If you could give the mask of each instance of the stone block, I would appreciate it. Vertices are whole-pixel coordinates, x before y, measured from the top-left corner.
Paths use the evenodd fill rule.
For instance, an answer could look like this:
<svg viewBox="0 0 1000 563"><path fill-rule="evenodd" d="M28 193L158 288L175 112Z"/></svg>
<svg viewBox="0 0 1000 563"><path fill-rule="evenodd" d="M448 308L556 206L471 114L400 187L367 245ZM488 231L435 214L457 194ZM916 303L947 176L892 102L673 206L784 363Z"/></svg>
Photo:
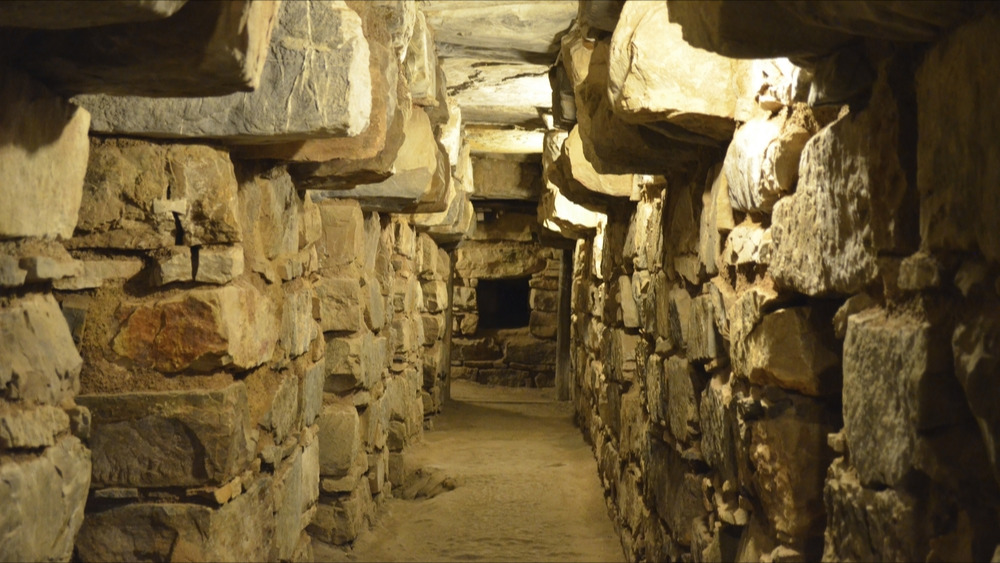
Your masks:
<svg viewBox="0 0 1000 563"><path fill-rule="evenodd" d="M0 124L0 171L0 197L5 203L0 213L0 238L36 237L68 239L72 236L78 220L89 151L87 136L90 120L88 112L52 94L42 85L14 70L4 68L0 73L0 101L6 109Z"/></svg>
<svg viewBox="0 0 1000 563"><path fill-rule="evenodd" d="M270 406L260 422L261 426L271 431L276 444L282 444L293 430L297 430L300 417L298 409L299 405L299 382L297 377L286 372L272 395L264 400L270 400Z"/></svg>
<svg viewBox="0 0 1000 563"><path fill-rule="evenodd" d="M791 307L765 315L757 326L742 340L733 341L733 364L735 373L748 378L753 383L761 385L774 385L812 396L835 394L840 392L839 382L837 377L840 365L840 356L827 318L817 309L806 307Z"/></svg>
<svg viewBox="0 0 1000 563"><path fill-rule="evenodd" d="M287 172L279 168L269 170L266 174L253 170L245 170L241 169L241 179L237 193L240 222L243 227L243 245L246 265L250 270L261 274L272 283L278 283L278 271L281 259L294 255L298 251L301 199Z"/></svg>
<svg viewBox="0 0 1000 563"><path fill-rule="evenodd" d="M71 291L85 289L98 288L113 280L129 280L138 275L144 269L144 260L137 258L120 258L109 260L81 260L83 266L82 273L78 276L60 279L53 281L53 289Z"/></svg>
<svg viewBox="0 0 1000 563"><path fill-rule="evenodd" d="M713 377L706 386L701 396L699 408L699 421L701 433L701 450L706 462L718 472L723 481L737 482L737 474L735 438L736 418L731 385L719 377Z"/></svg>
<svg viewBox="0 0 1000 563"><path fill-rule="evenodd" d="M718 256L717 265L733 268L745 266L765 265L769 264L774 251L774 247L771 229L750 221L745 221L733 228L726 238L724 247Z"/></svg>
<svg viewBox="0 0 1000 563"><path fill-rule="evenodd" d="M198 265L195 275L195 281L216 284L225 284L242 275L244 270L244 254L241 246L203 246L198 251Z"/></svg>
<svg viewBox="0 0 1000 563"><path fill-rule="evenodd" d="M0 514L0 535L3 539L3 557L23 561L69 561L73 553L75 540L84 518L84 508L90 483L90 452L76 437L66 436L36 455L12 457L6 456L0 457L0 499L4 507Z"/></svg>
<svg viewBox="0 0 1000 563"><path fill-rule="evenodd" d="M915 466L923 466L919 455L924 439L920 433L951 423L962 411L955 406L963 400L957 379L951 374L951 359L947 349L940 350L939 338L931 324L920 318L892 315L881 309L869 309L849 317L844 347L843 378L843 401L844 429L852 462L862 483L893 486L901 482Z"/></svg>
<svg viewBox="0 0 1000 563"><path fill-rule="evenodd" d="M456 285L453 289L452 300L453 311L474 311L478 310L476 302L476 290L474 287L460 286Z"/></svg>
<svg viewBox="0 0 1000 563"><path fill-rule="evenodd" d="M912 103L898 88L896 76L910 72L904 63L891 61L881 67L866 109L856 114L848 113L822 129L805 144L799 164L799 179L795 194L782 199L772 212L772 232L774 251L769 270L777 284L811 296L858 293L876 276L878 251L890 251L894 254L910 254L917 248L916 197L906 171L913 156L911 148L900 140L913 125L905 118ZM934 214L926 204L922 204L921 220ZM924 240L928 242L935 237L923 232ZM950 221L935 220L935 224L945 225Z"/></svg>
<svg viewBox="0 0 1000 563"><path fill-rule="evenodd" d="M328 338L325 357L326 380L323 389L328 392L342 393L359 387L369 389L381 376L389 355L388 339L384 337L374 337L369 331L353 335Z"/></svg>
<svg viewBox="0 0 1000 563"><path fill-rule="evenodd" d="M322 223L322 235L316 244L320 259L321 270L332 272L341 277L349 272L359 271L363 264L365 241L365 223L361 208L355 200L323 200L318 202Z"/></svg>
<svg viewBox="0 0 1000 563"><path fill-rule="evenodd" d="M570 197L579 196L581 202L586 203L594 201L585 194L580 193L579 188L573 189L576 185L595 193L613 197L627 197L631 195L635 180L633 174L611 174L599 172L595 167L601 164L593 162L593 157L589 157L584 149L584 142L581 138L580 126L574 126L563 145L562 152L558 162L561 164L565 178L574 182L567 182L564 187Z"/></svg>
<svg viewBox="0 0 1000 563"><path fill-rule="evenodd" d="M531 311L529 318L529 332L537 338L544 339L555 339L557 334L558 320L556 313L537 311Z"/></svg>
<svg viewBox="0 0 1000 563"><path fill-rule="evenodd" d="M691 46L684 40L681 26L669 20L667 4L632 1L624 4L611 41L609 64L609 94L613 109L629 121L663 121L713 139L727 140L733 131L735 106L740 93L736 83L738 62ZM714 84L715 88L707 88L706 84Z"/></svg>
<svg viewBox="0 0 1000 563"><path fill-rule="evenodd" d="M531 365L554 364L556 357L555 340L541 340L529 335L519 335L507 338L504 344L504 358L506 362Z"/></svg>
<svg viewBox="0 0 1000 563"><path fill-rule="evenodd" d="M447 284L443 281L435 280L433 281L424 282L421 286L423 292L424 302L427 312L432 313L443 313L448 306L449 297L447 290Z"/></svg>
<svg viewBox="0 0 1000 563"><path fill-rule="evenodd" d="M365 284L361 287L363 300L363 315L368 328L374 331L379 331L385 326L387 318L386 309L386 301L382 294L382 288L377 278L373 277L366 277L361 280Z"/></svg>
<svg viewBox="0 0 1000 563"><path fill-rule="evenodd" d="M666 420L671 433L678 442L685 443L693 441L699 435L699 407L698 402L704 385L687 360L679 356L672 356L664 362L664 383L663 392L666 398Z"/></svg>
<svg viewBox="0 0 1000 563"><path fill-rule="evenodd" d="M920 132L917 142L917 186L920 193L920 237L928 248L968 251L978 248L988 260L1000 259L1000 235L992 226L999 206L992 187L1000 180L1000 172L993 166L978 166L978 162L995 162L1000 155L988 132L1000 128L1000 115L975 110L997 89L999 77L992 73L981 73L979 69L997 59L998 55L992 47L995 40L993 30L1000 18L991 13L973 19L934 45L916 73L917 128ZM945 118L944 110L952 116Z"/></svg>
<svg viewBox="0 0 1000 563"><path fill-rule="evenodd" d="M271 560L291 561L302 532L307 528L315 511L315 506L319 493L319 466L318 461L319 445L315 438L310 444L301 449L297 448L290 458L284 461L281 467L275 470L274 482L275 534Z"/></svg>
<svg viewBox="0 0 1000 563"><path fill-rule="evenodd" d="M445 327L443 315L423 314L421 317L424 329L424 346L433 346L436 342L444 337Z"/></svg>
<svg viewBox="0 0 1000 563"><path fill-rule="evenodd" d="M283 285L284 294L280 333L278 342L291 358L300 356L308 351L312 342L318 334L319 329L313 315L313 304L314 294L313 289L303 282L297 281Z"/></svg>
<svg viewBox="0 0 1000 563"><path fill-rule="evenodd" d="M318 420L319 430L318 434L320 474L327 477L338 478L345 476L351 469L361 450L361 438L359 428L359 418L357 409L351 403L335 402L324 405Z"/></svg>
<svg viewBox="0 0 1000 563"><path fill-rule="evenodd" d="M686 331L686 345L687 357L694 361L708 362L725 356L725 349L717 331L715 320L714 302L711 294L702 294L691 300L691 313L688 327Z"/></svg>
<svg viewBox="0 0 1000 563"><path fill-rule="evenodd" d="M171 502L161 503L138 502L88 514L77 538L76 547L78 556L84 561L131 561L140 553L159 560L178 559L208 561L252 561L269 559L276 533L274 513L275 506L273 477L263 474L246 486L245 491L223 506L216 508L195 504Z"/></svg>
<svg viewBox="0 0 1000 563"><path fill-rule="evenodd" d="M272 302L249 284L235 284L213 289L196 289L158 300L123 303L120 307L121 328L110 344L114 352L134 365L169 373L184 371L209 372L228 366L246 370L270 360L278 338L279 327Z"/></svg>
<svg viewBox="0 0 1000 563"><path fill-rule="evenodd" d="M169 18L159 17L152 21L130 21L122 17L123 24L111 21L95 29L88 26L58 31L39 31L31 34L25 39L28 62L47 82L58 85L63 93L73 94L83 92L143 96L216 96L253 90L259 86L278 6L242 1L225 6L206 6L186 4ZM158 37L157 41L149 42L147 37Z"/></svg>
<svg viewBox="0 0 1000 563"><path fill-rule="evenodd" d="M369 486L358 486L350 495L346 495L330 500L325 499L317 505L317 511L312 523L308 529L312 536L322 541L336 545L343 545L355 540L362 530L368 515L374 508Z"/></svg>
<svg viewBox="0 0 1000 563"><path fill-rule="evenodd" d="M709 173L707 181L709 185L702 195L702 211L699 231L698 252L700 261L708 275L716 275L718 271L717 259L722 252L722 244L726 234L734 228L734 222L732 210L729 200L729 187L721 165L717 165Z"/></svg>
<svg viewBox="0 0 1000 563"><path fill-rule="evenodd" d="M993 467L994 476L1000 481L1000 451L998 444L1000 440L1000 413L993 407L997 398L997 387L995 383L998 361L997 353L993 352L1000 336L1000 325L997 321L995 303L991 308L978 300L973 300L975 313L969 315L958 322L953 333L951 342L955 368L955 374L964 391L970 408L978 423L988 458Z"/></svg>
<svg viewBox="0 0 1000 563"><path fill-rule="evenodd" d="M317 310L313 313L320 319L320 327L323 332L338 331L357 331L362 329L365 325L363 314L366 291L364 293L357 277L351 277L339 278L323 276L313 285Z"/></svg>
<svg viewBox="0 0 1000 563"><path fill-rule="evenodd" d="M766 398L766 413L763 418L750 423L749 457L759 484L759 496L765 515L782 543L795 545L820 535L826 522L823 507L823 492L824 474L834 455L826 444L827 434L836 430L836 416L832 416L820 401L790 393L771 391Z"/></svg>
<svg viewBox="0 0 1000 563"><path fill-rule="evenodd" d="M254 457L256 446L245 385L241 381L219 390L178 391L83 395L77 397L77 402L91 410L92 419L90 445L93 457L92 483L96 486L144 487L192 486L225 483L242 472Z"/></svg>
<svg viewBox="0 0 1000 563"><path fill-rule="evenodd" d="M864 487L860 481L857 471L848 465L843 458L838 458L830 467L823 492L824 506L829 524L825 530L823 560L912 560L922 558L927 552L927 530L924 518L927 513L922 509L919 500L903 489L877 489Z"/></svg>
<svg viewBox="0 0 1000 563"><path fill-rule="evenodd" d="M303 427L310 426L314 423L322 408L324 382L325 378L325 364L321 362L313 365L305 370L301 383L301 387L298 393L299 401L299 412L301 416L301 423Z"/></svg>
<svg viewBox="0 0 1000 563"><path fill-rule="evenodd" d="M9 305L0 309L0 359L0 388L4 389L3 398L9 401L23 401L41 404L58 404L76 394L79 388L78 378L83 362L77 350L65 318L60 311L59 306L51 295L30 294L22 298L14 298Z"/></svg>
<svg viewBox="0 0 1000 563"><path fill-rule="evenodd" d="M793 192L798 179L800 155L806 143L818 130L819 126L809 110L798 106L795 111L785 110L770 118L758 117L741 126L735 133L727 151L723 169L729 188L729 200L732 208L744 212L770 212L778 199Z"/></svg>
<svg viewBox="0 0 1000 563"><path fill-rule="evenodd" d="M404 63L404 69L407 80L410 86L413 103L422 106L435 106L437 87L436 81L437 55L433 31L427 24L423 10L418 10L414 22L412 34L407 47Z"/></svg>
<svg viewBox="0 0 1000 563"><path fill-rule="evenodd" d="M481 278L491 279L509 277L516 277L538 273L546 268L546 260L540 255L538 244L515 242L491 243L471 241L459 247L456 252L455 272L464 279Z"/></svg>
<svg viewBox="0 0 1000 563"><path fill-rule="evenodd" d="M356 200L365 211L385 212L389 213L442 211L439 209L417 209L418 204L425 202L437 202L446 194L447 181L444 175L449 168L446 157L437 144L431 124L425 112L416 107L406 120L402 132L396 137L402 141L393 154L391 164L385 166L385 172L358 179L349 175L334 161L308 167L303 166L295 169L300 185L317 191L313 197Z"/></svg>
<svg viewBox="0 0 1000 563"><path fill-rule="evenodd" d="M47 405L34 407L20 408L11 404L4 404L0 409L0 450L23 449L33 449L54 446L57 435L70 430L70 420L66 412L59 408Z"/></svg>
<svg viewBox="0 0 1000 563"><path fill-rule="evenodd" d="M532 309L547 312L556 312L558 307L558 292L538 289L531 289L529 296L529 305Z"/></svg>
<svg viewBox="0 0 1000 563"><path fill-rule="evenodd" d="M368 125L371 109L371 78L369 72L369 48L363 34L360 18L342 2L283 2L258 10L277 9L277 21L258 85L253 91L203 98L80 96L76 99L94 115L92 130L104 133L175 138L212 138L240 144L282 140L286 141L332 136L355 136ZM195 91L194 96L205 94Z"/></svg>
<svg viewBox="0 0 1000 563"><path fill-rule="evenodd" d="M182 246L173 246L162 252L154 254L155 263L152 274L152 283L157 286L162 286L170 283L194 281L194 269L192 259L192 253L190 247Z"/></svg>
<svg viewBox="0 0 1000 563"><path fill-rule="evenodd" d="M691 545L691 520L703 517L706 511L701 484L701 478L688 468L687 463L670 447L657 440L651 440L649 465L647 471L649 476L653 499L657 512L675 534L675 540L684 545Z"/></svg>

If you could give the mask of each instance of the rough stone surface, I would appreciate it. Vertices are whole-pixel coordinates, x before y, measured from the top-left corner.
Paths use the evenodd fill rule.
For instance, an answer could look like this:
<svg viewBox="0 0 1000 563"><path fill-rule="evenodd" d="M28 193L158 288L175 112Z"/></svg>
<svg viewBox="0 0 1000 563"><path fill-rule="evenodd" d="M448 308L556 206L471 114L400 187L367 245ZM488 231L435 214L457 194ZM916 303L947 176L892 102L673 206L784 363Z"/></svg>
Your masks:
<svg viewBox="0 0 1000 563"><path fill-rule="evenodd" d="M371 110L371 85L368 44L364 37L360 17L342 2L281 2L268 53L257 90L209 98L144 98L138 97L80 96L75 99L93 114L92 129L97 132L172 138L213 138L238 143L252 143L270 140L294 140L330 136L353 136L361 133L368 124Z"/></svg>
<svg viewBox="0 0 1000 563"><path fill-rule="evenodd" d="M769 119L759 118L750 121L739 128L728 148L724 166L732 208L741 211L770 212L778 198L793 192L798 178L800 155L806 143L818 128L805 108L796 108L795 113L784 111Z"/></svg>
<svg viewBox="0 0 1000 563"><path fill-rule="evenodd" d="M61 31L35 32L27 37L23 46L29 54L24 62L48 82L57 85L63 94L92 93L143 96L219 96L242 91L251 91L261 85L279 4L239 1L223 4L188 3L170 17L146 22L123 23Z"/></svg>
<svg viewBox="0 0 1000 563"><path fill-rule="evenodd" d="M681 26L670 22L666 2L628 1L623 7L611 41L609 65L609 93L614 110L630 121L663 121L711 138L723 140L732 135L734 110L739 91L736 83L738 62L691 46L683 40Z"/></svg>
<svg viewBox="0 0 1000 563"><path fill-rule="evenodd" d="M359 454L360 448L359 419L357 410L351 403L339 403L325 404L319 418L319 430L318 439L320 444L319 459L321 475L337 478L347 475Z"/></svg>
<svg viewBox="0 0 1000 563"><path fill-rule="evenodd" d="M83 191L83 179L87 168L89 113L51 94L45 87L17 71L4 68L0 73L0 102L6 108L0 123L0 197L5 203L0 211L0 239L26 236L69 239L75 229Z"/></svg>
<svg viewBox="0 0 1000 563"><path fill-rule="evenodd" d="M58 404L74 395L79 389L78 378L83 362L74 344L68 325L52 295L31 294L16 300L0 310L0 385L4 390L2 397L9 401L25 401L46 404Z"/></svg>
<svg viewBox="0 0 1000 563"><path fill-rule="evenodd" d="M917 144L917 185L921 195L920 210L920 237L928 247L961 250L978 249L990 260L1000 259L1000 236L990 226L1000 203L993 188L1000 178L997 149L984 135L1000 126L996 112L979 112L975 110L997 87L998 76L979 72L980 65L995 60L997 54L991 46L995 40L993 31L999 18L992 12L956 30L929 52L916 77L919 138ZM976 154L976 166L969 162L970 154Z"/></svg>
<svg viewBox="0 0 1000 563"><path fill-rule="evenodd" d="M223 506L218 508L186 503L131 503L88 515L77 538L76 549L81 559L87 561L127 561L135 559L136 554L148 554L152 558L160 559L232 561L264 560L269 558L275 535L275 506L273 477L262 474L245 487L245 491Z"/></svg>
<svg viewBox="0 0 1000 563"><path fill-rule="evenodd" d="M24 458L5 456L0 457L0 500L4 508L0 513L0 542L5 559L28 561L68 561L73 553L76 535L84 519L84 507L90 482L90 451L76 438L68 435L46 449L39 455Z"/></svg>
<svg viewBox="0 0 1000 563"><path fill-rule="evenodd" d="M469 242L458 248L456 254L455 273L464 278L483 278L490 279L512 277L517 277L542 271L545 267L545 259L539 255L537 246L533 244L517 243L494 244L479 242Z"/></svg>
<svg viewBox="0 0 1000 563"><path fill-rule="evenodd" d="M0 409L0 449L30 449L54 446L56 436L69 429L70 421L65 411L53 406L39 406L35 408L18 409L3 405Z"/></svg>
<svg viewBox="0 0 1000 563"><path fill-rule="evenodd" d="M759 324L749 334L745 340L736 342L733 361L736 372L749 378L751 382L763 385L769 384L811 395L824 395L837 392L839 388L836 376L840 361L836 348L831 343L819 324L820 312L808 308L794 307L780 310L763 316Z"/></svg>
<svg viewBox="0 0 1000 563"><path fill-rule="evenodd" d="M176 296L149 301L123 303L119 312L123 319L121 327L111 343L113 350L122 358L138 366L170 373L185 370L208 372L227 366L245 369L256 366L270 359L278 338L278 324L272 303L250 285L228 285L215 289L196 289Z"/></svg>
<svg viewBox="0 0 1000 563"><path fill-rule="evenodd" d="M935 428L948 421L952 407L953 387L959 383L948 373L949 355L935 344L934 332L928 322L904 316L889 316L882 309L871 309L849 317L844 349L843 392L844 427L852 462L862 483L896 485L918 464L918 450L921 446L920 431Z"/></svg>
<svg viewBox="0 0 1000 563"><path fill-rule="evenodd" d="M174 391L78 396L77 401L92 412L92 426L90 442L93 458L93 482L95 486L114 487L144 487L197 486L208 483L221 484L240 474L254 455L256 444L249 412L246 386L242 383L234 383L226 388L214 391Z"/></svg>
<svg viewBox="0 0 1000 563"><path fill-rule="evenodd" d="M363 314L364 297L360 283L356 278L328 278L324 277L315 284L314 289L318 306L318 314L321 330L325 332L332 331L358 331L365 325Z"/></svg>

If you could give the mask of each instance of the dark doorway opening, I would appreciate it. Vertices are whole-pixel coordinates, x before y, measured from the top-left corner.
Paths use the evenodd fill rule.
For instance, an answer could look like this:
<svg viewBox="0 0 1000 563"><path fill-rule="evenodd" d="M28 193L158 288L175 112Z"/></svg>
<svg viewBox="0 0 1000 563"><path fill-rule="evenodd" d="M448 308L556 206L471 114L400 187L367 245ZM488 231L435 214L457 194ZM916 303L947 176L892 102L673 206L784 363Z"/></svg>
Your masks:
<svg viewBox="0 0 1000 563"><path fill-rule="evenodd" d="M517 328L528 326L530 317L529 295L530 295L529 277L506 279L479 279L476 290L479 313L479 327L486 329Z"/></svg>

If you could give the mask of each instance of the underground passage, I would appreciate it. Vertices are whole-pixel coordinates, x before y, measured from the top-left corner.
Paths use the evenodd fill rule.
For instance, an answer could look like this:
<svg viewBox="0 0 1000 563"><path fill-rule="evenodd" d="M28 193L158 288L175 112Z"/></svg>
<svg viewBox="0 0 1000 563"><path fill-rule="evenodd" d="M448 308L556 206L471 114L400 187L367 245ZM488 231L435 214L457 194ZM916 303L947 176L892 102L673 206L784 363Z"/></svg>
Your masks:
<svg viewBox="0 0 1000 563"><path fill-rule="evenodd" d="M0 12L0 561L1000 561L1000 109L999 7L974 1L751 0L159 0L75 1L5 0Z"/></svg>

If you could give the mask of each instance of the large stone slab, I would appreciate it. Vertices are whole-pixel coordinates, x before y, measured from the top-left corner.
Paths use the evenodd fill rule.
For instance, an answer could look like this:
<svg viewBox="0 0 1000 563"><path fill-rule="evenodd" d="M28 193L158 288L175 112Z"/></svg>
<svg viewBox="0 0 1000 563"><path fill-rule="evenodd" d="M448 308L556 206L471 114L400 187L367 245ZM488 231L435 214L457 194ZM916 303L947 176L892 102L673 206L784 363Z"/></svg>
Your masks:
<svg viewBox="0 0 1000 563"><path fill-rule="evenodd" d="M92 93L126 96L214 96L251 91L266 83L268 77L262 71L269 59L268 51L280 7L278 3L242 0L236 2L214 3L188 2L171 17L149 22L127 23L72 30L36 32L28 36L20 48L25 57L24 65L65 94Z"/></svg>
<svg viewBox="0 0 1000 563"><path fill-rule="evenodd" d="M22 237L70 238L77 223L89 148L87 133L91 118L88 112L55 96L43 86L19 72L4 67L0 72L0 102L6 109L0 117L0 199L5 202L0 211L0 239Z"/></svg>
<svg viewBox="0 0 1000 563"><path fill-rule="evenodd" d="M357 200L365 211L388 212L398 212L409 209L426 198L442 195L438 190L447 187L440 184L439 171L442 175L448 167L446 158L435 139L433 130L427 114L419 109L414 109L407 120L404 140L390 169L391 174L386 179L373 183L349 184L345 186L340 178L327 176L326 164L319 165L308 176L300 179L300 185L310 189L314 199L342 199L347 198Z"/></svg>
<svg viewBox="0 0 1000 563"><path fill-rule="evenodd" d="M302 197L296 190L288 173L279 167L264 174L253 168L246 170L241 167L237 198L240 221L243 231L242 241L246 267L250 270L261 274L270 282L277 283L291 264L302 261L301 244L300 227L308 226L309 234L307 238L315 240L321 230L321 220L317 222L317 211L308 211Z"/></svg>
<svg viewBox="0 0 1000 563"><path fill-rule="evenodd" d="M538 197L541 189L541 168L537 163L513 158L481 156L472 156L474 184L474 191L471 195L471 199L534 200Z"/></svg>
<svg viewBox="0 0 1000 563"><path fill-rule="evenodd" d="M613 108L628 121L664 121L712 138L727 140L732 134L735 124L733 120L737 101L741 93L738 81L745 73L738 68L745 64L691 46L683 40L681 25L669 22L667 3L632 0L625 3L611 39L609 66L609 93Z"/></svg>
<svg viewBox="0 0 1000 563"><path fill-rule="evenodd" d="M360 17L342 2L310 1L285 2L280 5L278 21L258 86L255 90L208 98L161 98L94 96L80 96L75 99L93 114L91 130L104 133L173 138L214 138L237 144L298 140L336 136L356 136L367 127L372 107L368 44L364 37Z"/></svg>
<svg viewBox="0 0 1000 563"><path fill-rule="evenodd" d="M93 457L93 485L103 487L189 487L207 484L223 484L244 471L256 452L255 425L250 416L246 387L241 381L217 390L180 391L82 395L77 398L78 403L90 409L92 418L90 444Z"/></svg>
<svg viewBox="0 0 1000 563"><path fill-rule="evenodd" d="M698 161L714 160L721 141L695 133L670 123L650 124L634 124L627 122L616 113L608 97L609 63L609 40L593 42L587 73L575 89L578 125L585 155L596 171L603 174L683 174L693 172Z"/></svg>
<svg viewBox="0 0 1000 563"><path fill-rule="evenodd" d="M271 143L264 145L243 145L234 147L234 152L243 158L265 158L299 162L322 162L337 159L372 159L385 147L388 128L397 110L397 104L406 100L399 96L398 88L401 72L390 34L385 22L398 20L408 13L411 17L416 13L412 3L398 2L352 1L347 4L361 17L365 37L369 46L369 69L372 91L372 106L369 124L361 133L352 137L334 137L323 139L313 139L288 143Z"/></svg>
<svg viewBox="0 0 1000 563"><path fill-rule="evenodd" d="M555 39L569 27L577 12L577 2L564 0L542 3L521 0L510 2L452 1L428 1L422 8L427 15L427 22L435 29L435 37L442 50L442 56L456 56L456 50L462 47L468 47L500 52L497 56L513 59L517 56L526 57L530 53L554 55L558 48Z"/></svg>
<svg viewBox="0 0 1000 563"><path fill-rule="evenodd" d="M278 321L272 302L249 284L235 284L213 289L197 289L157 300L123 303L118 313L122 319L121 327L110 343L113 350L122 360L135 366L170 373L185 371L211 372L227 366L245 370L270 360L278 337Z"/></svg>
<svg viewBox="0 0 1000 563"><path fill-rule="evenodd" d="M319 416L319 435L318 433L320 474L327 477L336 478L344 477L351 469L361 450L361 441L359 431L359 421L358 410L350 402L338 403L325 404Z"/></svg>
<svg viewBox="0 0 1000 563"><path fill-rule="evenodd" d="M270 559L275 539L275 488L272 476L263 474L247 485L244 492L219 508L187 503L132 503L89 514L77 538L76 549L81 561L133 561L140 555L158 560L217 561L260 561Z"/></svg>
<svg viewBox="0 0 1000 563"><path fill-rule="evenodd" d="M464 278L484 278L489 279L519 277L539 272L545 269L546 261L537 244L512 242L494 243L469 241L458 248L456 254L455 273Z"/></svg>
<svg viewBox="0 0 1000 563"><path fill-rule="evenodd" d="M585 152L579 126L575 126L570 132L563 145L562 156L566 160L568 172L567 177L571 178L589 190L603 195L615 197L627 197L631 195L635 181L633 174L602 174L595 170L594 164L589 160Z"/></svg>
<svg viewBox="0 0 1000 563"><path fill-rule="evenodd" d="M1000 152L990 132L1000 129L1000 116L995 112L983 112L978 109L997 90L1000 79L995 73L982 73L980 69L994 64L999 56L993 46L996 40L994 31L1000 18L992 12L956 30L930 50L916 76L919 137L917 143L917 184L920 194L920 234L924 246L934 249L978 250L991 260L1000 259L1000 235L992 224L1000 205L995 187L1000 179Z"/></svg>
<svg viewBox="0 0 1000 563"><path fill-rule="evenodd" d="M128 22L150 21L170 17L185 4L187 0L128 0L111 4L100 2L81 2L70 0L59 1L43 4L29 0L13 0L0 6L0 13L6 26L41 29L68 29L99 26Z"/></svg>
<svg viewBox="0 0 1000 563"><path fill-rule="evenodd" d="M84 519L84 508L90 483L90 452L76 437L66 436L37 455L10 457L0 456L0 502L3 506L0 516L0 546L5 559L24 561L69 561L73 553L76 535Z"/></svg>
<svg viewBox="0 0 1000 563"><path fill-rule="evenodd" d="M50 295L31 294L22 298L14 299L0 310L0 387L4 390L2 396L9 401L26 401L47 404L57 404L75 395L79 388L78 378L83 362L75 346L67 322L54 298Z"/></svg>

